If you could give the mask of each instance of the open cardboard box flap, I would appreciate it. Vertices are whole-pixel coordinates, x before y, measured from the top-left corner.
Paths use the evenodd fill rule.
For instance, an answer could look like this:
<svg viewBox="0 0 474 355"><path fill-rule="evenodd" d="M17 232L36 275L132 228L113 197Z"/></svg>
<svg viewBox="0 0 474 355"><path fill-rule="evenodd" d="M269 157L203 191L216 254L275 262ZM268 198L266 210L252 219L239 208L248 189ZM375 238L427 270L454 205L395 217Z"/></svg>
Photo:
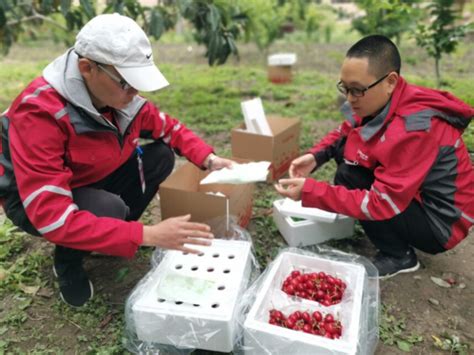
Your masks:
<svg viewBox="0 0 474 355"><path fill-rule="evenodd" d="M160 186L160 199L162 219L184 215L191 214L191 221L207 223L211 221L225 220L228 225L231 218L235 218L237 223L243 227L247 226L251 217L252 209L254 184L243 184L239 185L225 184L216 184L200 185L200 181L210 173L202 170L188 162L179 168L168 177ZM249 161L241 159L231 159L242 163ZM211 194L208 193L220 193L226 196Z"/></svg>
<svg viewBox="0 0 474 355"><path fill-rule="evenodd" d="M299 120L294 118L287 118L275 116L267 116L267 120L272 131L273 136L267 136L249 132L245 130L245 124L242 124L232 130L231 134L232 156L255 161L271 161L271 170L268 181L275 180L284 175L287 171L292 160L299 156L299 142L300 128L301 124Z"/></svg>

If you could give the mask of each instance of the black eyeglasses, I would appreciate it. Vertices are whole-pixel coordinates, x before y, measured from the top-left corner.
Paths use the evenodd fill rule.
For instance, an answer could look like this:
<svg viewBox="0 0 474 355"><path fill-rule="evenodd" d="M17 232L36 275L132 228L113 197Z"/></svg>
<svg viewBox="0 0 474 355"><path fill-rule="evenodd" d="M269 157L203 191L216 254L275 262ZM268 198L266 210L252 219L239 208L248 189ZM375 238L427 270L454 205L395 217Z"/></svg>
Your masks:
<svg viewBox="0 0 474 355"><path fill-rule="evenodd" d="M98 68L108 75L110 78L120 85L122 89L126 91L127 90L133 87L124 80L124 79L119 77L107 69L102 65L100 63L96 63Z"/></svg>
<svg viewBox="0 0 474 355"><path fill-rule="evenodd" d="M336 86L339 92L346 96L350 93L352 96L357 97L362 97L364 96L366 91L375 86L384 80L391 73L388 73L373 83L366 87L361 89L352 87L349 88L343 85L342 80L338 82Z"/></svg>

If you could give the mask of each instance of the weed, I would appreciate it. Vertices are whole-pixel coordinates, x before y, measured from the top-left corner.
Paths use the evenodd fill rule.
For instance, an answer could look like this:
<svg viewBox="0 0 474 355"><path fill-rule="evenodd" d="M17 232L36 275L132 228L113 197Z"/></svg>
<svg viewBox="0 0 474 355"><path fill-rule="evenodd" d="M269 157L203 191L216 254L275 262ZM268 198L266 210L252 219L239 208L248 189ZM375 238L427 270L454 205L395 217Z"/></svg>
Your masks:
<svg viewBox="0 0 474 355"><path fill-rule="evenodd" d="M466 355L469 353L470 347L468 343L462 343L459 337L455 335L450 335L444 332L440 337L432 335L433 342L434 346L438 348L443 350L448 351L452 354Z"/></svg>
<svg viewBox="0 0 474 355"><path fill-rule="evenodd" d="M388 345L397 345L399 349L406 352L410 352L413 345L423 341L423 337L412 333L408 334L407 333L404 317L397 313L398 319L394 314L396 311L393 306L386 304L382 304L382 311L379 326L380 338L382 342Z"/></svg>

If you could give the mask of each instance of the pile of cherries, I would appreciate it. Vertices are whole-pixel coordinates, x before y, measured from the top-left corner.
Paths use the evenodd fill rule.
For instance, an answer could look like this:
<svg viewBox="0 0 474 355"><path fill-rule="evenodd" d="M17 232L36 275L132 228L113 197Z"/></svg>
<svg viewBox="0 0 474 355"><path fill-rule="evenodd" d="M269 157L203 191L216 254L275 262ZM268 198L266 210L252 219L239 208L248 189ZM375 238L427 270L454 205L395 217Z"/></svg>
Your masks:
<svg viewBox="0 0 474 355"><path fill-rule="evenodd" d="M295 269L284 281L281 290L289 295L299 297L313 301L316 301L325 306L330 306L341 302L345 290L347 286L345 282L338 278L322 272L302 273Z"/></svg>
<svg viewBox="0 0 474 355"><path fill-rule="evenodd" d="M296 311L292 313L287 317L280 311L275 309L270 310L269 324L270 324L307 333L325 337L331 339L339 339L342 334L342 325L339 320L335 320L333 315L329 313L323 316L322 312L315 311L311 314L307 311L302 312L300 311Z"/></svg>

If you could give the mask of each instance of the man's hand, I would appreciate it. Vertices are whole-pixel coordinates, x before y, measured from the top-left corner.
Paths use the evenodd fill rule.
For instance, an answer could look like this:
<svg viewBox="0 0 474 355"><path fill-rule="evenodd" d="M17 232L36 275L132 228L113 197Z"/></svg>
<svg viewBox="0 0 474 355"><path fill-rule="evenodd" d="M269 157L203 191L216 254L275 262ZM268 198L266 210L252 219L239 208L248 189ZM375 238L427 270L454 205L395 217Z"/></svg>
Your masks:
<svg viewBox="0 0 474 355"><path fill-rule="evenodd" d="M220 157L212 153L205 159L204 163L204 167L205 167L210 171L221 170L219 169L227 168L231 169L233 164L236 163L231 160L223 158Z"/></svg>
<svg viewBox="0 0 474 355"><path fill-rule="evenodd" d="M273 185L275 188L282 196L290 198L296 201L301 200L301 192L306 178L293 178L291 179L280 179L278 184Z"/></svg>
<svg viewBox="0 0 474 355"><path fill-rule="evenodd" d="M315 158L313 154L306 154L297 158L292 161L289 170L289 174L291 178L307 177L316 166L317 164Z"/></svg>
<svg viewBox="0 0 474 355"><path fill-rule="evenodd" d="M199 253L199 251L194 249L189 248L183 245L188 244L203 245L207 246L211 245L211 239L214 238L209 226L201 223L189 222L191 215L185 215L166 219L157 224L150 226L144 226L143 235L143 241L142 245L147 246L155 246L167 249L180 250L184 252Z"/></svg>

